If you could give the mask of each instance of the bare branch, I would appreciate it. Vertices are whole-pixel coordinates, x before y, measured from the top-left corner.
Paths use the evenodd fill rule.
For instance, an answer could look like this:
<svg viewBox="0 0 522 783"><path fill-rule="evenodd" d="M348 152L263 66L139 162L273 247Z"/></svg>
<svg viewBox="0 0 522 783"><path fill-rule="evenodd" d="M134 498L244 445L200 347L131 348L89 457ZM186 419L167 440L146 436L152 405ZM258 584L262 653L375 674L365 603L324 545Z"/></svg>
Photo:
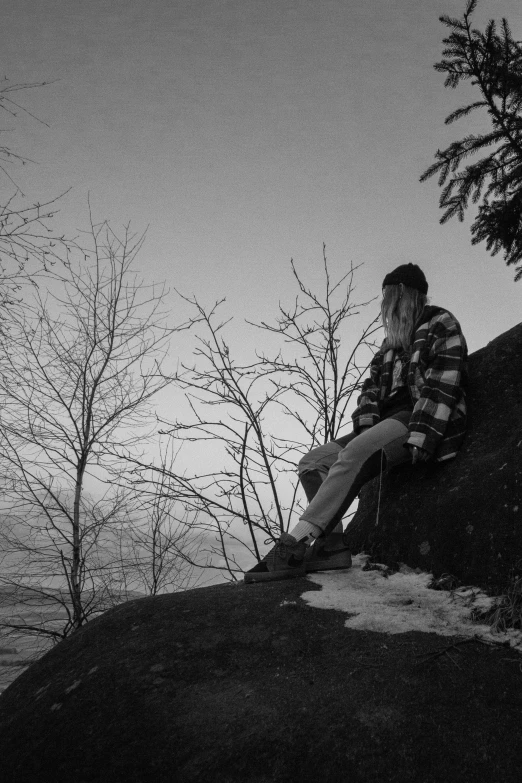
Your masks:
<svg viewBox="0 0 522 783"><path fill-rule="evenodd" d="M135 511L136 499L118 485L124 453L139 456L156 423L150 401L171 382L161 369L173 333L188 325L169 325L165 286L147 285L133 272L133 264L143 244L144 235L134 235L128 225L120 236L105 222L94 224L91 214L90 232L80 254L52 276L47 291L35 290L23 309L12 309L4 335L0 335L0 460L3 471L3 505L12 520L0 528L3 565L0 581L35 590L43 581L58 582L68 599L61 604L67 616L61 634L74 631L113 602L130 578L121 576L125 562L115 556L124 537L128 551L140 551L139 568L142 575L151 568L154 593L175 582L175 567L184 548L193 553L194 543L181 528L176 534L172 509L158 500L151 507L149 523L141 523L139 540L129 537L127 521ZM86 493L86 479L108 482L108 491L96 501ZM152 553L147 546L151 535L153 542Z"/></svg>
<svg viewBox="0 0 522 783"><path fill-rule="evenodd" d="M246 323L263 333L277 336L283 345L274 356L259 351L253 361L237 362L224 331L231 320L220 316L223 299L207 309L194 297L182 297L193 308L196 337L193 365L181 365L172 382L183 393L188 412L173 421L162 421L164 435L184 449L168 468L133 459L134 469L127 480L146 493L160 488L184 507L186 523L206 537L207 568L221 569L225 577L234 580L244 568L245 557L261 559L261 545L277 540L288 527L299 506L296 465L301 455L315 445L334 439L345 424L348 411L375 348L373 338L378 328L376 318L357 336L350 324L370 302L355 303L354 273L358 267L352 264L337 281L332 279L323 245L324 288L318 294L303 281L292 260L291 269L299 293L291 308L280 304L276 322ZM207 468L210 457L201 458L210 448L216 468ZM189 470L193 461L197 468Z"/></svg>

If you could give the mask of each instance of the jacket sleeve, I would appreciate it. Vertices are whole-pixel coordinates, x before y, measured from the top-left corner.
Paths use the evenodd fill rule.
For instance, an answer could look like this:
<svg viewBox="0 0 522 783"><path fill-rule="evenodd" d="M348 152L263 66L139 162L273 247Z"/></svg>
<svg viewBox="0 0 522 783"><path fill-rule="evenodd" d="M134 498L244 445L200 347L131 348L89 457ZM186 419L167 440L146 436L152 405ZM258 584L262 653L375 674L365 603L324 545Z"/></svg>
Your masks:
<svg viewBox="0 0 522 783"><path fill-rule="evenodd" d="M380 419L379 409L380 383L383 357L381 353L377 351L372 360L370 366L370 375L363 383L361 394L358 399L358 404L352 416L354 432L358 433L362 427L372 426L378 423Z"/></svg>
<svg viewBox="0 0 522 783"><path fill-rule="evenodd" d="M450 313L444 311L428 328L431 333L427 364L424 370L419 399L416 401L409 425L409 436L407 444L421 448L433 455L443 437L449 420L462 395L462 382L467 359L467 346L458 323Z"/></svg>

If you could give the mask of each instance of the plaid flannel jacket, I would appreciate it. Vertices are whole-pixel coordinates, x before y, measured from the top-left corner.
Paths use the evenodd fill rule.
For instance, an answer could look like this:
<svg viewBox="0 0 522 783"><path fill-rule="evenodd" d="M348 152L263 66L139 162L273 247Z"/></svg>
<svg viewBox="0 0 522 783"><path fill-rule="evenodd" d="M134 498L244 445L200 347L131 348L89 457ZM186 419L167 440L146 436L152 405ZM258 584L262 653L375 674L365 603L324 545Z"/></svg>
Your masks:
<svg viewBox="0 0 522 783"><path fill-rule="evenodd" d="M415 327L407 384L414 406L409 425L408 445L417 446L425 450L439 462L455 456L464 438L466 426L466 411L465 390L467 379L467 345L458 322L451 313L439 307L426 306ZM389 392L393 370L394 350L383 351L381 347L372 360L370 367L370 377L364 381L357 408L352 415L355 433L363 426L372 426L380 421L379 404Z"/></svg>

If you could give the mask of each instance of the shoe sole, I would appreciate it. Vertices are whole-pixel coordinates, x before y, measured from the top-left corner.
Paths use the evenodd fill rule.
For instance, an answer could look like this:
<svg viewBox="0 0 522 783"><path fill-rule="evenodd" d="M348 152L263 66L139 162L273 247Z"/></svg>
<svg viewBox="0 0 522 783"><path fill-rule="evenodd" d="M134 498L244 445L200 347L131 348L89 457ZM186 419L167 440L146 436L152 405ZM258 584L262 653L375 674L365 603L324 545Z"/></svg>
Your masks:
<svg viewBox="0 0 522 783"><path fill-rule="evenodd" d="M290 571L283 570L277 571L256 572L252 573L248 572L244 572L244 582L247 583L266 582L286 580L306 575L306 571L304 567L301 569L293 569Z"/></svg>
<svg viewBox="0 0 522 783"><path fill-rule="evenodd" d="M341 553L338 555L333 554L324 560L318 559L305 563L306 573L322 571L347 569L352 567L352 562L351 555L347 557L346 553Z"/></svg>

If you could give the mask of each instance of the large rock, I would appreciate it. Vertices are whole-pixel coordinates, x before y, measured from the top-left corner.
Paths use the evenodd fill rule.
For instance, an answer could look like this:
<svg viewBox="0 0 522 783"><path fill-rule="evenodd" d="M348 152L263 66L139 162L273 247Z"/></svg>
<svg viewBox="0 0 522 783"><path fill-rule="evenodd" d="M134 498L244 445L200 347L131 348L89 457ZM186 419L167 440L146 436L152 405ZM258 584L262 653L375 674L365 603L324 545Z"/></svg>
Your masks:
<svg viewBox="0 0 522 783"><path fill-rule="evenodd" d="M358 510L348 528L352 549L370 554L375 560L394 566L399 562L433 572L435 576L450 575L460 582L475 584L498 591L503 589L512 574L522 572L522 322L470 356L469 399L469 430L463 447L455 460L432 466L407 466L392 470L383 476L379 502L379 479L372 480L362 491Z"/></svg>
<svg viewBox="0 0 522 783"><path fill-rule="evenodd" d="M316 587L304 578L267 585L226 585L135 601L111 610L59 645L24 673L0 697L0 778L3 783L281 783L466 783L484 781L520 782L522 775L520 752L522 703L518 653L472 640L439 654L457 639L418 632L394 635L346 629L344 613L307 606L299 595Z"/></svg>

